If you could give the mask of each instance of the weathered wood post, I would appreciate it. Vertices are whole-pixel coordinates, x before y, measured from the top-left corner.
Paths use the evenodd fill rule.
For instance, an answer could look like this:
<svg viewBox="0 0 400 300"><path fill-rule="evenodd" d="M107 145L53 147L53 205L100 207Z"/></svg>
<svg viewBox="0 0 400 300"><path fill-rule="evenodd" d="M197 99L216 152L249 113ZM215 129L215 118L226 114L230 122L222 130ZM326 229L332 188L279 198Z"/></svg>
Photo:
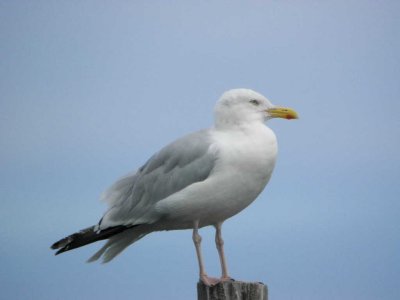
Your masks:
<svg viewBox="0 0 400 300"><path fill-rule="evenodd" d="M213 286L207 286L201 282L198 282L197 287L198 296L198 300L268 300L268 293L267 286L260 282L253 282L231 281L225 281L217 284Z"/></svg>

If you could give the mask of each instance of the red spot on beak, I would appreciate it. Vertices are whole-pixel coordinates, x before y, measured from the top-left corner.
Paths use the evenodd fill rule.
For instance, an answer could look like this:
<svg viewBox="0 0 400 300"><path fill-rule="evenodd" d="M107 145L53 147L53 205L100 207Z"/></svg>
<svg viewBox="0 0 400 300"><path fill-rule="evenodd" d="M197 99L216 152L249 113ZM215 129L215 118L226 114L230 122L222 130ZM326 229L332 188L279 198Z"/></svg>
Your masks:
<svg viewBox="0 0 400 300"><path fill-rule="evenodd" d="M291 120L289 119L293 119L293 116L292 116L288 114L286 115L286 119Z"/></svg>

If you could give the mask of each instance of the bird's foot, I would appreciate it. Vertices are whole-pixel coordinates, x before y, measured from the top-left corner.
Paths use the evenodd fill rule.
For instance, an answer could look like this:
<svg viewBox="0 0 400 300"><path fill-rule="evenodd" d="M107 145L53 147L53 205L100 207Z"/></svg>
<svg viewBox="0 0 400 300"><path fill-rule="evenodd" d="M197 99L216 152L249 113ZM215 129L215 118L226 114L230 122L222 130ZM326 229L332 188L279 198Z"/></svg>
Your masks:
<svg viewBox="0 0 400 300"><path fill-rule="evenodd" d="M213 286L219 283L220 281L221 283L221 279L219 278L210 277L205 274L204 274L200 276L200 281L204 284L208 286Z"/></svg>
<svg viewBox="0 0 400 300"><path fill-rule="evenodd" d="M210 277L205 274L203 275L201 275L200 278L201 282L208 286L213 286L218 284L218 283L231 281L235 281L234 279L228 276L223 276L220 278Z"/></svg>
<svg viewBox="0 0 400 300"><path fill-rule="evenodd" d="M220 282L223 282L234 281L236 280L228 276L223 276L220 278Z"/></svg>

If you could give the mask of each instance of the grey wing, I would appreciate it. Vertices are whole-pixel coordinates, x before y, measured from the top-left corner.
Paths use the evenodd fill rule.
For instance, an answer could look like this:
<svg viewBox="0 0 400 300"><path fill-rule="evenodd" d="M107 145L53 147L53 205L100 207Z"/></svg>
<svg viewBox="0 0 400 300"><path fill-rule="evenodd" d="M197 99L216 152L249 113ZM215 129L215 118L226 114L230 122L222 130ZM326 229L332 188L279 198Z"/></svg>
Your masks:
<svg viewBox="0 0 400 300"><path fill-rule="evenodd" d="M185 188L194 183L205 180L210 174L214 167L216 159L216 154L210 150L211 143L209 133L206 129L186 136L170 144L154 155L135 173L122 178L103 194L103 199L109 203L110 207L99 223L101 229L118 225L124 225L149 224L154 222L161 217L152 209L157 202Z"/></svg>

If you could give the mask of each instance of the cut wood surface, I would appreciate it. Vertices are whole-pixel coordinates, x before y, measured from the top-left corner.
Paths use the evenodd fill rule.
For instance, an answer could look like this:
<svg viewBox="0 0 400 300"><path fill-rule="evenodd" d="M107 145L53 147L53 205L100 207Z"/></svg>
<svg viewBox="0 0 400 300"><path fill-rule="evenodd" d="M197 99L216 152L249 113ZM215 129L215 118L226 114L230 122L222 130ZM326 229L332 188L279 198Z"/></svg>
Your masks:
<svg viewBox="0 0 400 300"><path fill-rule="evenodd" d="M267 286L260 282L253 282L231 281L225 281L217 284L213 286L208 286L202 283L203 282L198 282L197 286L198 296L198 300L268 300L268 293Z"/></svg>

